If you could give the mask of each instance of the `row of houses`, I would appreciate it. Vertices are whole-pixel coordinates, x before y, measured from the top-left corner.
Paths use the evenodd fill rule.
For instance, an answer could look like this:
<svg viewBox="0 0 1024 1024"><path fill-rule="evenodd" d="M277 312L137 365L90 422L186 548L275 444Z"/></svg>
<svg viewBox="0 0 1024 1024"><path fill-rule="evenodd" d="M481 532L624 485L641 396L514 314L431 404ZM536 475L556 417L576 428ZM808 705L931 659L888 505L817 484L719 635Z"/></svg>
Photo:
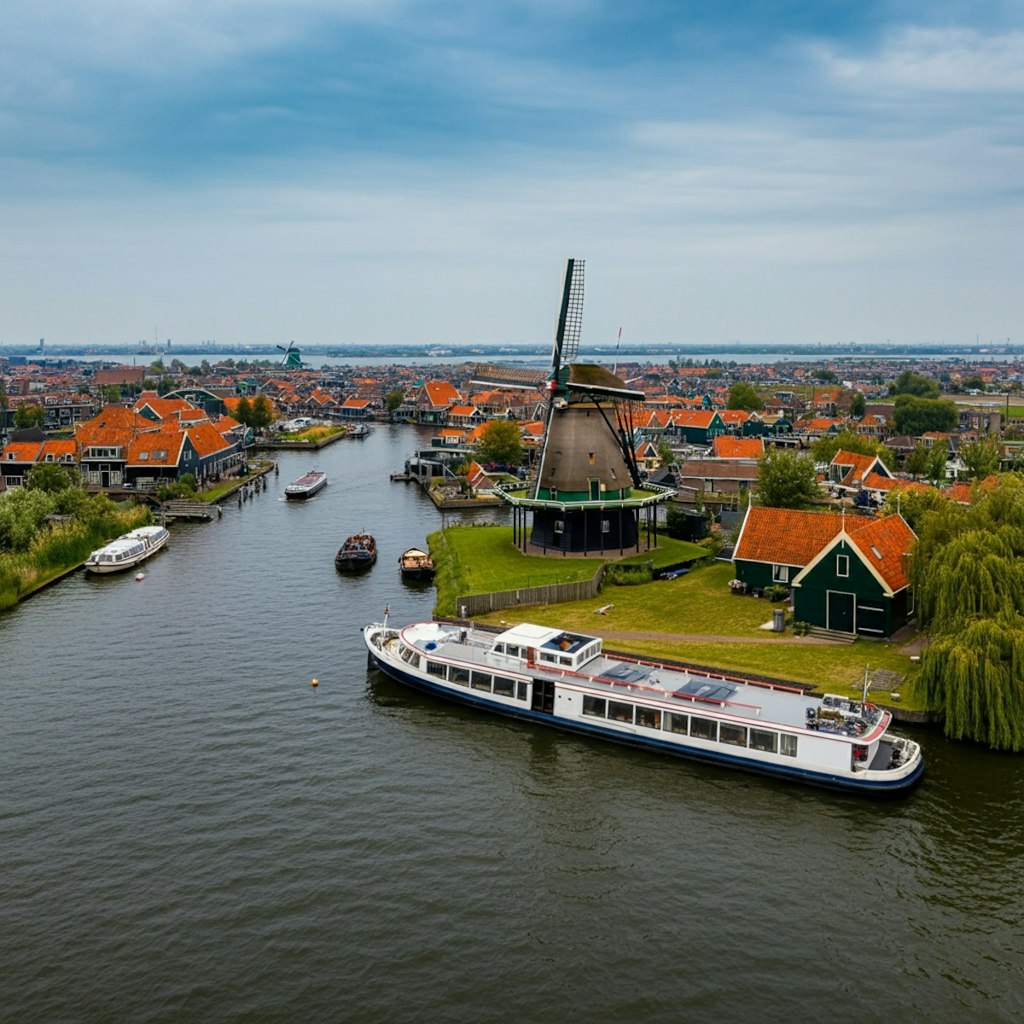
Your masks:
<svg viewBox="0 0 1024 1024"><path fill-rule="evenodd" d="M155 393L144 393L134 406L109 405L92 418L76 425L73 439L54 439L37 429L21 431L0 450L0 488L22 487L31 469L38 464L56 463L77 468L87 486L100 489L149 491L191 474L200 486L235 471L244 458L245 429L236 421L227 415L214 416L182 399L159 398Z"/></svg>

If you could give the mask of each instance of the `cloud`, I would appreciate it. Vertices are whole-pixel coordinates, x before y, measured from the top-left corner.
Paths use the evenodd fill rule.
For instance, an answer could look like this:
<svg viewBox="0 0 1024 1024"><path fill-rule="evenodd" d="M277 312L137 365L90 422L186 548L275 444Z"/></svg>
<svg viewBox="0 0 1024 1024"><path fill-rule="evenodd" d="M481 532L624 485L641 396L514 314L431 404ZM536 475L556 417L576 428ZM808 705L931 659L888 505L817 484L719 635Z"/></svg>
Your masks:
<svg viewBox="0 0 1024 1024"><path fill-rule="evenodd" d="M937 94L968 96L983 94L1017 96L1024 90L1024 31L1011 31L999 34L986 34L976 29L961 27L937 28L905 27L888 35L878 52L862 56L848 56L835 44L819 44L812 49L831 80L842 87L870 93Z"/></svg>

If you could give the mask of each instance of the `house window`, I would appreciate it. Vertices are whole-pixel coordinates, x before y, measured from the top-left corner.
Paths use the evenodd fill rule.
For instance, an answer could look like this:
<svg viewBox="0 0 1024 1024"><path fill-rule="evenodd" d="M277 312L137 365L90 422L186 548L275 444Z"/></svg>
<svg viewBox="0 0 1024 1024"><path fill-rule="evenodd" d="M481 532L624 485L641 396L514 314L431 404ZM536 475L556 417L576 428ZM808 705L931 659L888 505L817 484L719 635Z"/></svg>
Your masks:
<svg viewBox="0 0 1024 1024"><path fill-rule="evenodd" d="M849 577L849 556L845 555L836 555L836 577Z"/></svg>
<svg viewBox="0 0 1024 1024"><path fill-rule="evenodd" d="M772 578L775 583L789 583L789 566L785 565L772 565Z"/></svg>

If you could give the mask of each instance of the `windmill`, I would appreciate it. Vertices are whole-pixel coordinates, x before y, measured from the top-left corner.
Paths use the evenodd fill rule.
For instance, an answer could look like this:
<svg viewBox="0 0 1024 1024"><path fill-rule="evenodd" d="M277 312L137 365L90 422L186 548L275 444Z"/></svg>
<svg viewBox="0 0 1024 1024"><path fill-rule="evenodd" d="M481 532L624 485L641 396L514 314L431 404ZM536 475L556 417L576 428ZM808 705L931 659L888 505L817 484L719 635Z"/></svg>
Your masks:
<svg viewBox="0 0 1024 1024"><path fill-rule="evenodd" d="M544 440L533 484L521 498L509 491L502 495L519 510L533 512L528 542L543 551L593 553L639 546L639 512L671 497L671 489L644 488L644 495L632 494L641 484L634 448L634 410L645 398L643 392L630 389L619 377L599 365L576 362L581 332L584 289L584 260L568 259L552 352L552 367L543 386L547 392ZM526 541L525 524L521 532L517 516L516 535Z"/></svg>
<svg viewBox="0 0 1024 1024"><path fill-rule="evenodd" d="M281 365L287 368L301 368L302 364L300 351L295 345L294 341L290 341L287 347L277 345L278 349L285 353L282 359Z"/></svg>

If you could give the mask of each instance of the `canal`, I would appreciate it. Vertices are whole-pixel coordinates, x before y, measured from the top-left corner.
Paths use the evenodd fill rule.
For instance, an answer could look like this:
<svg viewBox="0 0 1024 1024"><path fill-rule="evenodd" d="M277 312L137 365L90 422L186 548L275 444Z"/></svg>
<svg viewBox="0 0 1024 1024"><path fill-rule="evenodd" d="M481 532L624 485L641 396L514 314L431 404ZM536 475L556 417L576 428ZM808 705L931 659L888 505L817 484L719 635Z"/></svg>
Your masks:
<svg viewBox="0 0 1024 1024"><path fill-rule="evenodd" d="M359 629L389 608L396 623L430 616L434 591L400 581L397 556L439 526L439 514L415 485L389 482L419 440L412 428L378 426L370 438L333 445L315 456L284 452L266 490L209 524L175 523L170 546L144 566L145 579L71 576L0 619L0 1019L13 1022L348 1021L694 1022L839 1020L1019 1021L1024 1015L1024 760L948 743L932 732L920 732L929 766L925 783L907 799L877 804L637 752L446 706L368 671ZM332 556L347 533L374 532L381 558L363 577L337 575ZM331 485L308 504L285 503L283 486L311 467L328 471Z"/></svg>

